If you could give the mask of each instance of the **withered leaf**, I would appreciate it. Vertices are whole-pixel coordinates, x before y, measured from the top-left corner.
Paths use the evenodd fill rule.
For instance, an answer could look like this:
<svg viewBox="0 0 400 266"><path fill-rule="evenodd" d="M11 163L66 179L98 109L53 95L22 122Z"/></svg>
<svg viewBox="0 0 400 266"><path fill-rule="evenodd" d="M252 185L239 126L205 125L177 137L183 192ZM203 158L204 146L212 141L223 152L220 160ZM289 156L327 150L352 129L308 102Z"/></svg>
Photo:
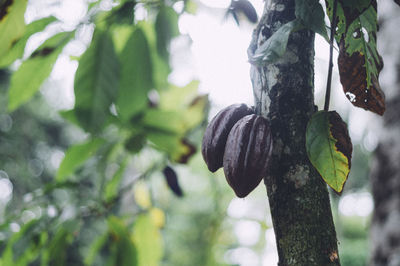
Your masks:
<svg viewBox="0 0 400 266"><path fill-rule="evenodd" d="M175 160L179 163L186 164L191 157L195 154L197 150L195 146L187 140L182 138L180 142L183 147L185 147L185 153L181 154L177 160Z"/></svg>
<svg viewBox="0 0 400 266"><path fill-rule="evenodd" d="M376 33L378 29L377 22L377 5L376 0L369 1L355 0L348 1L340 0L337 4L337 24L336 39L339 45L339 53L338 62L340 78L346 96L353 105L357 106L381 115L385 112L385 97L379 83L379 74L383 66L383 61L377 50L376 37ZM327 0L327 10L330 18L332 19L332 12L333 0Z"/></svg>
<svg viewBox="0 0 400 266"><path fill-rule="evenodd" d="M337 151L343 153L344 155L348 160L348 167L350 170L351 166L351 162L352 154L353 149L352 144L347 127L347 125L341 118L339 114L335 111L330 111L328 117L330 128L331 133L334 139L336 139L335 148L336 146Z"/></svg>
<svg viewBox="0 0 400 266"><path fill-rule="evenodd" d="M0 4L0 20L8 13L8 9L10 5L11 6L13 2L13 0L8 0L4 1L4 2Z"/></svg>
<svg viewBox="0 0 400 266"><path fill-rule="evenodd" d="M341 41L338 60L340 79L346 96L353 105L357 106L381 115L385 112L385 97L378 81L378 74L374 75L370 72L370 84L367 83L368 75L365 60L366 57L359 52L355 52L350 56L346 53L343 42ZM379 61L375 63L379 66L378 71L382 70L383 63L381 58L379 55Z"/></svg>
<svg viewBox="0 0 400 266"><path fill-rule="evenodd" d="M347 179L350 171L351 166L352 150L353 150L351 140L348 132L346 123L341 118L339 114L335 111L325 112L327 111L319 111L313 115L307 125L306 138L306 146L307 154L312 164L317 170L325 182L336 192L340 194Z"/></svg>

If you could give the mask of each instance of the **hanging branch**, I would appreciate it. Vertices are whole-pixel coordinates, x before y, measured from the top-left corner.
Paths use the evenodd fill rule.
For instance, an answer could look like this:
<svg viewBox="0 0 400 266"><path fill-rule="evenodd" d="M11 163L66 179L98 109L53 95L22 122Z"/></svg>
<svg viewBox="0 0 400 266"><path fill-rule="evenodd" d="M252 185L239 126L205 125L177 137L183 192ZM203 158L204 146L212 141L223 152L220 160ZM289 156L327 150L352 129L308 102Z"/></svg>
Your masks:
<svg viewBox="0 0 400 266"><path fill-rule="evenodd" d="M327 83L325 99L324 110L327 111L329 110L329 106L331 89L332 72L333 66L332 60L333 54L333 45L334 39L336 32L336 16L337 4L337 0L335 0L334 3L333 8L332 19L330 35L330 46L329 63L328 72Z"/></svg>

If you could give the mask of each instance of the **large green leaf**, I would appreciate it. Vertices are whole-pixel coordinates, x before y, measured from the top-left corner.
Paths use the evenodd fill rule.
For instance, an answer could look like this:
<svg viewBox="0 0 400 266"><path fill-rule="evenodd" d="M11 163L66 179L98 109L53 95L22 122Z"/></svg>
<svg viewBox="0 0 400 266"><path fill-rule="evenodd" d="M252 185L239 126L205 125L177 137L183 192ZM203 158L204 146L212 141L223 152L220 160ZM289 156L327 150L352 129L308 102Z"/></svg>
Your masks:
<svg viewBox="0 0 400 266"><path fill-rule="evenodd" d="M383 61L377 50L376 34L378 26L377 17L377 5L376 0L353 0L351 1L339 1L337 5L337 17L338 23L336 39L339 44L339 52L338 63L341 82L345 93L350 102L354 105L376 113L382 116L385 110L385 97L379 83L379 74L383 66ZM333 0L327 0L327 10L330 18L332 21L332 12Z"/></svg>
<svg viewBox="0 0 400 266"><path fill-rule="evenodd" d="M163 254L163 243L161 234L159 230L150 216L146 214L141 214L135 222L134 227L133 237L135 245L137 249L138 255L138 265L155 266L159 265Z"/></svg>
<svg viewBox="0 0 400 266"><path fill-rule="evenodd" d="M306 147L308 156L313 166L317 169L324 181L338 193L342 191L344 184L347 180L351 165L352 144L348 134L347 127L338 114L334 111L329 112L323 111L319 111L312 116L307 126L306 139Z"/></svg>
<svg viewBox="0 0 400 266"><path fill-rule="evenodd" d="M130 237L130 233L127 227L122 220L115 216L111 216L108 220L108 224L110 233L114 241L113 244L113 253L109 265L131 266L140 265L148 265L146 264L138 264L137 248Z"/></svg>
<svg viewBox="0 0 400 266"><path fill-rule="evenodd" d="M141 29L137 28L130 36L121 55L121 76L116 104L119 115L123 121L129 120L132 116L146 108L148 104L147 94L149 90L153 88L151 55L145 35Z"/></svg>
<svg viewBox="0 0 400 266"><path fill-rule="evenodd" d="M148 128L152 128L168 134L172 134L183 135L185 132L185 127L183 119L183 115L180 111L175 111L156 109L150 109L145 112L142 122Z"/></svg>
<svg viewBox="0 0 400 266"><path fill-rule="evenodd" d="M296 30L301 26L300 21L296 19L283 25L274 33L261 45L257 48L250 60L254 64L261 64L272 63L279 59L285 53L290 33Z"/></svg>
<svg viewBox="0 0 400 266"><path fill-rule="evenodd" d="M158 149L162 151L167 152L171 159L176 162L185 163L195 151L195 147L185 139L189 132L200 125L206 118L208 103L207 95L199 96L197 91L198 85L198 81L194 81L183 87L172 86L167 90L160 91L160 100L157 108L147 109L143 116L141 122L148 132L147 136L150 141Z"/></svg>
<svg viewBox="0 0 400 266"><path fill-rule="evenodd" d="M296 0L295 3L296 3L295 12L297 19L299 19L302 25L309 29L310 29L324 37L329 42L329 38L326 30L325 19L324 21L325 14L321 5L318 0Z"/></svg>
<svg viewBox="0 0 400 266"><path fill-rule="evenodd" d="M112 32L111 32L115 50L118 55L120 59L123 59L123 55L122 53L128 40L131 36L133 31L134 31L134 27L131 26L133 25L120 24L122 25L115 25L113 28Z"/></svg>
<svg viewBox="0 0 400 266"><path fill-rule="evenodd" d="M77 168L84 164L86 160L90 158L98 149L104 142L104 140L97 138L88 141L84 143L75 145L68 149L62 162L61 163L56 176L57 181L63 181L70 175L74 173Z"/></svg>
<svg viewBox="0 0 400 266"><path fill-rule="evenodd" d="M208 100L207 96L198 94L198 88L199 82L195 80L182 87L172 86L167 90L160 91L160 99L158 107L162 110L169 112L170 115L176 114L176 118L168 121L172 122L165 126L178 128L177 124L174 125L175 120L179 120L181 125L179 127L185 131L185 133L190 130L201 124L201 123L205 118L206 108L208 105ZM150 117L156 114L147 115L147 114L143 117L148 120L152 118ZM180 132L178 130L174 132Z"/></svg>
<svg viewBox="0 0 400 266"><path fill-rule="evenodd" d="M183 115L184 115L184 123L186 130L190 130L195 128L199 126L206 119L206 115L209 102L208 101L208 96L206 95L200 95L195 98L187 108Z"/></svg>
<svg viewBox="0 0 400 266"><path fill-rule="evenodd" d="M157 129L164 132L168 133L172 133L183 136L190 130L200 125L205 118L205 112L208 101L207 96L198 96L189 106L185 106L178 109L151 109L146 111L143 117L142 121L145 127L150 128Z"/></svg>
<svg viewBox="0 0 400 266"><path fill-rule="evenodd" d="M108 232L105 234L101 235L94 240L90 246L89 250L88 251L85 255L84 264L88 266L90 265L94 265L95 260L97 256L105 245L109 239L109 235Z"/></svg>
<svg viewBox="0 0 400 266"><path fill-rule="evenodd" d="M109 108L116 97L118 87L119 71L119 65L117 56L115 52L112 40L108 32L99 30L94 33L92 42L90 46L82 56L75 76L74 86L75 96L75 110L79 121L82 128L92 133L96 133L101 130L110 114Z"/></svg>
<svg viewBox="0 0 400 266"><path fill-rule="evenodd" d="M166 132L157 131L149 130L147 137L150 142L159 150L164 152L169 155L171 160L175 162L182 163L187 163L188 159L196 152L196 147L189 143L186 139L179 135L173 134L169 134Z"/></svg>
<svg viewBox="0 0 400 266"><path fill-rule="evenodd" d="M160 90L165 89L168 85L168 76L171 71L171 67L170 67L168 59L160 55L157 50L157 36L154 24L142 21L139 24L145 35L148 42L149 47L151 56L152 68L153 83L155 89Z"/></svg>
<svg viewBox="0 0 400 266"><path fill-rule="evenodd" d="M26 25L25 26L24 15L28 0L19 0L17 1L1 1L0 4L0 59L1 58L6 55L9 50L14 43L24 34Z"/></svg>
<svg viewBox="0 0 400 266"><path fill-rule="evenodd" d="M166 110L180 110L187 107L195 98L198 94L198 88L200 83L198 80L194 80L182 87L171 85L168 90L164 90L160 91L160 95L159 108Z"/></svg>
<svg viewBox="0 0 400 266"><path fill-rule="evenodd" d="M9 100L8 109L12 111L19 107L22 104L28 101L40 88L42 84L51 73L53 66L66 43L68 42L71 36L71 32L63 32L57 34L46 41L32 54L30 58L23 62L16 72L13 73L10 84L9 93Z"/></svg>
<svg viewBox="0 0 400 266"><path fill-rule="evenodd" d="M157 49L159 54L165 58L168 58L169 52L168 50L171 39L179 35L178 22L178 15L172 7L163 6L160 10L158 14L155 22L155 26L157 37Z"/></svg>
<svg viewBox="0 0 400 266"><path fill-rule="evenodd" d="M0 68L7 66L14 62L17 59L22 57L24 52L26 43L29 38L34 34L36 33L44 30L46 26L53 22L57 20L55 17L51 16L52 17L48 17L37 20L31 23L26 26L26 30L23 36L15 42L12 45L9 51L4 56L0 56Z"/></svg>

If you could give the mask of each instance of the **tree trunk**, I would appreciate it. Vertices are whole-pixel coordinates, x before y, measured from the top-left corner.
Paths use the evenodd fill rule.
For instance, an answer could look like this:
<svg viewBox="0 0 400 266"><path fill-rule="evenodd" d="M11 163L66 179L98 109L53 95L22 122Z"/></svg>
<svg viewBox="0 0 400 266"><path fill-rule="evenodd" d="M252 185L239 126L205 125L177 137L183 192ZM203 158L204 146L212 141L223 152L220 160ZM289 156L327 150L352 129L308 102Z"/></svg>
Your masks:
<svg viewBox="0 0 400 266"><path fill-rule="evenodd" d="M371 226L371 256L370 265L377 266L400 266L400 156L400 94L399 90L400 82L400 48L398 44L398 35L393 33L398 31L400 23L400 8L391 1L383 1L379 3L380 7L379 11L380 19L380 31L378 37L379 43L385 63L385 67L382 72L382 82L387 97L386 106L386 111L384 115L384 122L379 139L379 143L375 152L371 172L372 191L375 205Z"/></svg>
<svg viewBox="0 0 400 266"><path fill-rule="evenodd" d="M271 120L271 127L274 140L274 146L272 162L272 168L265 179L276 239L279 258L279 265L313 266L340 265L337 246L336 234L333 222L327 186L308 160L305 147L305 135L307 122L315 111L313 91L314 81L314 33L306 30L291 33L287 50L283 57L273 64L266 65L261 68L252 65L251 74L257 111ZM295 0L272 0L266 2L263 15L258 26L254 32L253 39L248 51L250 55L282 25L295 19Z"/></svg>

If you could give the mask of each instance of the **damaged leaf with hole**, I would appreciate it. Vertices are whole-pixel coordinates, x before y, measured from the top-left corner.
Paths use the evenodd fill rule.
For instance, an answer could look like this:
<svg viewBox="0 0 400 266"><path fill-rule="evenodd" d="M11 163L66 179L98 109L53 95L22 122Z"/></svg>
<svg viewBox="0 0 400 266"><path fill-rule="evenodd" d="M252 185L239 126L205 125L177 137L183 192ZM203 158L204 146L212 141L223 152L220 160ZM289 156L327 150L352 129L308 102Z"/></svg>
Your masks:
<svg viewBox="0 0 400 266"><path fill-rule="evenodd" d="M379 74L383 67L383 61L377 50L376 34L378 29L377 22L377 5L375 0L373 1L357 1L355 4L354 1L338 1L337 15L338 27L336 35L336 39L339 45L339 49L338 64L341 83L346 96L353 105L375 113L381 115L385 112L385 97L379 83ZM327 10L330 18L332 19L332 12L333 0L327 0Z"/></svg>

